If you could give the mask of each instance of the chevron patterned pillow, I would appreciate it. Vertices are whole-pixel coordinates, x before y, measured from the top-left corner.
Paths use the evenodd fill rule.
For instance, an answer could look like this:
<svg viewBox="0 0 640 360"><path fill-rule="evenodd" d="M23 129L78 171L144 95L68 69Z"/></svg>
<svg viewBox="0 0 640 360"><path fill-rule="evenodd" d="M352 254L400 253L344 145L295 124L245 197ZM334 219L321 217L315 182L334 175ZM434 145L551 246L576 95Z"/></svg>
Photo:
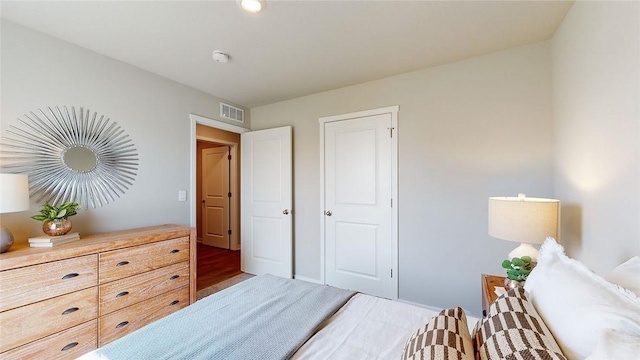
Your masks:
<svg viewBox="0 0 640 360"><path fill-rule="evenodd" d="M401 360L408 360L449 359L470 360L474 360L473 350L473 346L467 325L467 320L463 310L459 307L452 309L447 309L443 310L409 338L402 354Z"/></svg>
<svg viewBox="0 0 640 360"><path fill-rule="evenodd" d="M543 360L566 360L555 340L533 306L528 300L525 290L521 288L515 288L500 297L490 306L488 316L477 325L474 331L474 343L476 351L476 360L487 360L500 359L513 360L520 359Z"/></svg>

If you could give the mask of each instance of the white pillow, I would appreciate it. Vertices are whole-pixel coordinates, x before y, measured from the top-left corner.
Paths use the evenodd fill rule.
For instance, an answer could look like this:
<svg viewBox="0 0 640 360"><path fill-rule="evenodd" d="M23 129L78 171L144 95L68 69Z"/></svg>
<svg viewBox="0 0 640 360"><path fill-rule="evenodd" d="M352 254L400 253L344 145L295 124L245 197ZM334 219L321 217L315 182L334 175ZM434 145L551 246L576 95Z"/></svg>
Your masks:
<svg viewBox="0 0 640 360"><path fill-rule="evenodd" d="M636 295L640 295L640 256L635 256L624 263L619 265L604 277L609 281L634 292Z"/></svg>
<svg viewBox="0 0 640 360"><path fill-rule="evenodd" d="M598 340L602 337L606 329L614 329L633 336L640 336L640 297L613 284L591 271L581 263L566 256L563 248L553 238L547 238L540 250L536 266L528 277L524 287L534 305L557 341L565 356L571 360L584 359L592 353Z"/></svg>
<svg viewBox="0 0 640 360"><path fill-rule="evenodd" d="M621 333L611 329L607 329L601 338L599 339L594 352L585 360L601 360L624 359L637 359L640 355L640 337L637 337Z"/></svg>

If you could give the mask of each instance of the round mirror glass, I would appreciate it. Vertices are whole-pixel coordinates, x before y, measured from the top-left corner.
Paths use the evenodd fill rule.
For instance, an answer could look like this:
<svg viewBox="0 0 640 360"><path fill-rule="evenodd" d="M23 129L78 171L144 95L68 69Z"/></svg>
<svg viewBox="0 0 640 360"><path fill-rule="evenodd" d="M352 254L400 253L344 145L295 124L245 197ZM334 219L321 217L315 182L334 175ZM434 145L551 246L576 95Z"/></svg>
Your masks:
<svg viewBox="0 0 640 360"><path fill-rule="evenodd" d="M96 167L97 163L97 158L93 151L85 147L79 146L69 148L63 155L63 160L66 166L75 171L80 172L87 172L92 170Z"/></svg>

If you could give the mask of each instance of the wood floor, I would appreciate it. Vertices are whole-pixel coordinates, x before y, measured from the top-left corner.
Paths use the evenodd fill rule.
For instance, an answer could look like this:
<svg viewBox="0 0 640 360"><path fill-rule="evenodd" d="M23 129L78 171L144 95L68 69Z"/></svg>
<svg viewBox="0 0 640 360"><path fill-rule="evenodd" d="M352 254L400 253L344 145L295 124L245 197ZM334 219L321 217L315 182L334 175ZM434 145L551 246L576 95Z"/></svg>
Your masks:
<svg viewBox="0 0 640 360"><path fill-rule="evenodd" d="M204 245L197 243L197 291L218 283L235 276L241 274L240 267L240 251L227 250Z"/></svg>

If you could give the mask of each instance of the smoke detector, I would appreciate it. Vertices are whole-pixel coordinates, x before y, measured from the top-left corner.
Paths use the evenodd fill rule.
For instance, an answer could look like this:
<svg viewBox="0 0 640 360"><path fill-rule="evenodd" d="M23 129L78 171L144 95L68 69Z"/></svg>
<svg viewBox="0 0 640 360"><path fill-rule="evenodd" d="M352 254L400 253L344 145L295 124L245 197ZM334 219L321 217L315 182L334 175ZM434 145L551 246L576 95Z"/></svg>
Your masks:
<svg viewBox="0 0 640 360"><path fill-rule="evenodd" d="M219 50L214 50L212 56L213 60L219 63L224 63L228 62L229 58L229 55Z"/></svg>

